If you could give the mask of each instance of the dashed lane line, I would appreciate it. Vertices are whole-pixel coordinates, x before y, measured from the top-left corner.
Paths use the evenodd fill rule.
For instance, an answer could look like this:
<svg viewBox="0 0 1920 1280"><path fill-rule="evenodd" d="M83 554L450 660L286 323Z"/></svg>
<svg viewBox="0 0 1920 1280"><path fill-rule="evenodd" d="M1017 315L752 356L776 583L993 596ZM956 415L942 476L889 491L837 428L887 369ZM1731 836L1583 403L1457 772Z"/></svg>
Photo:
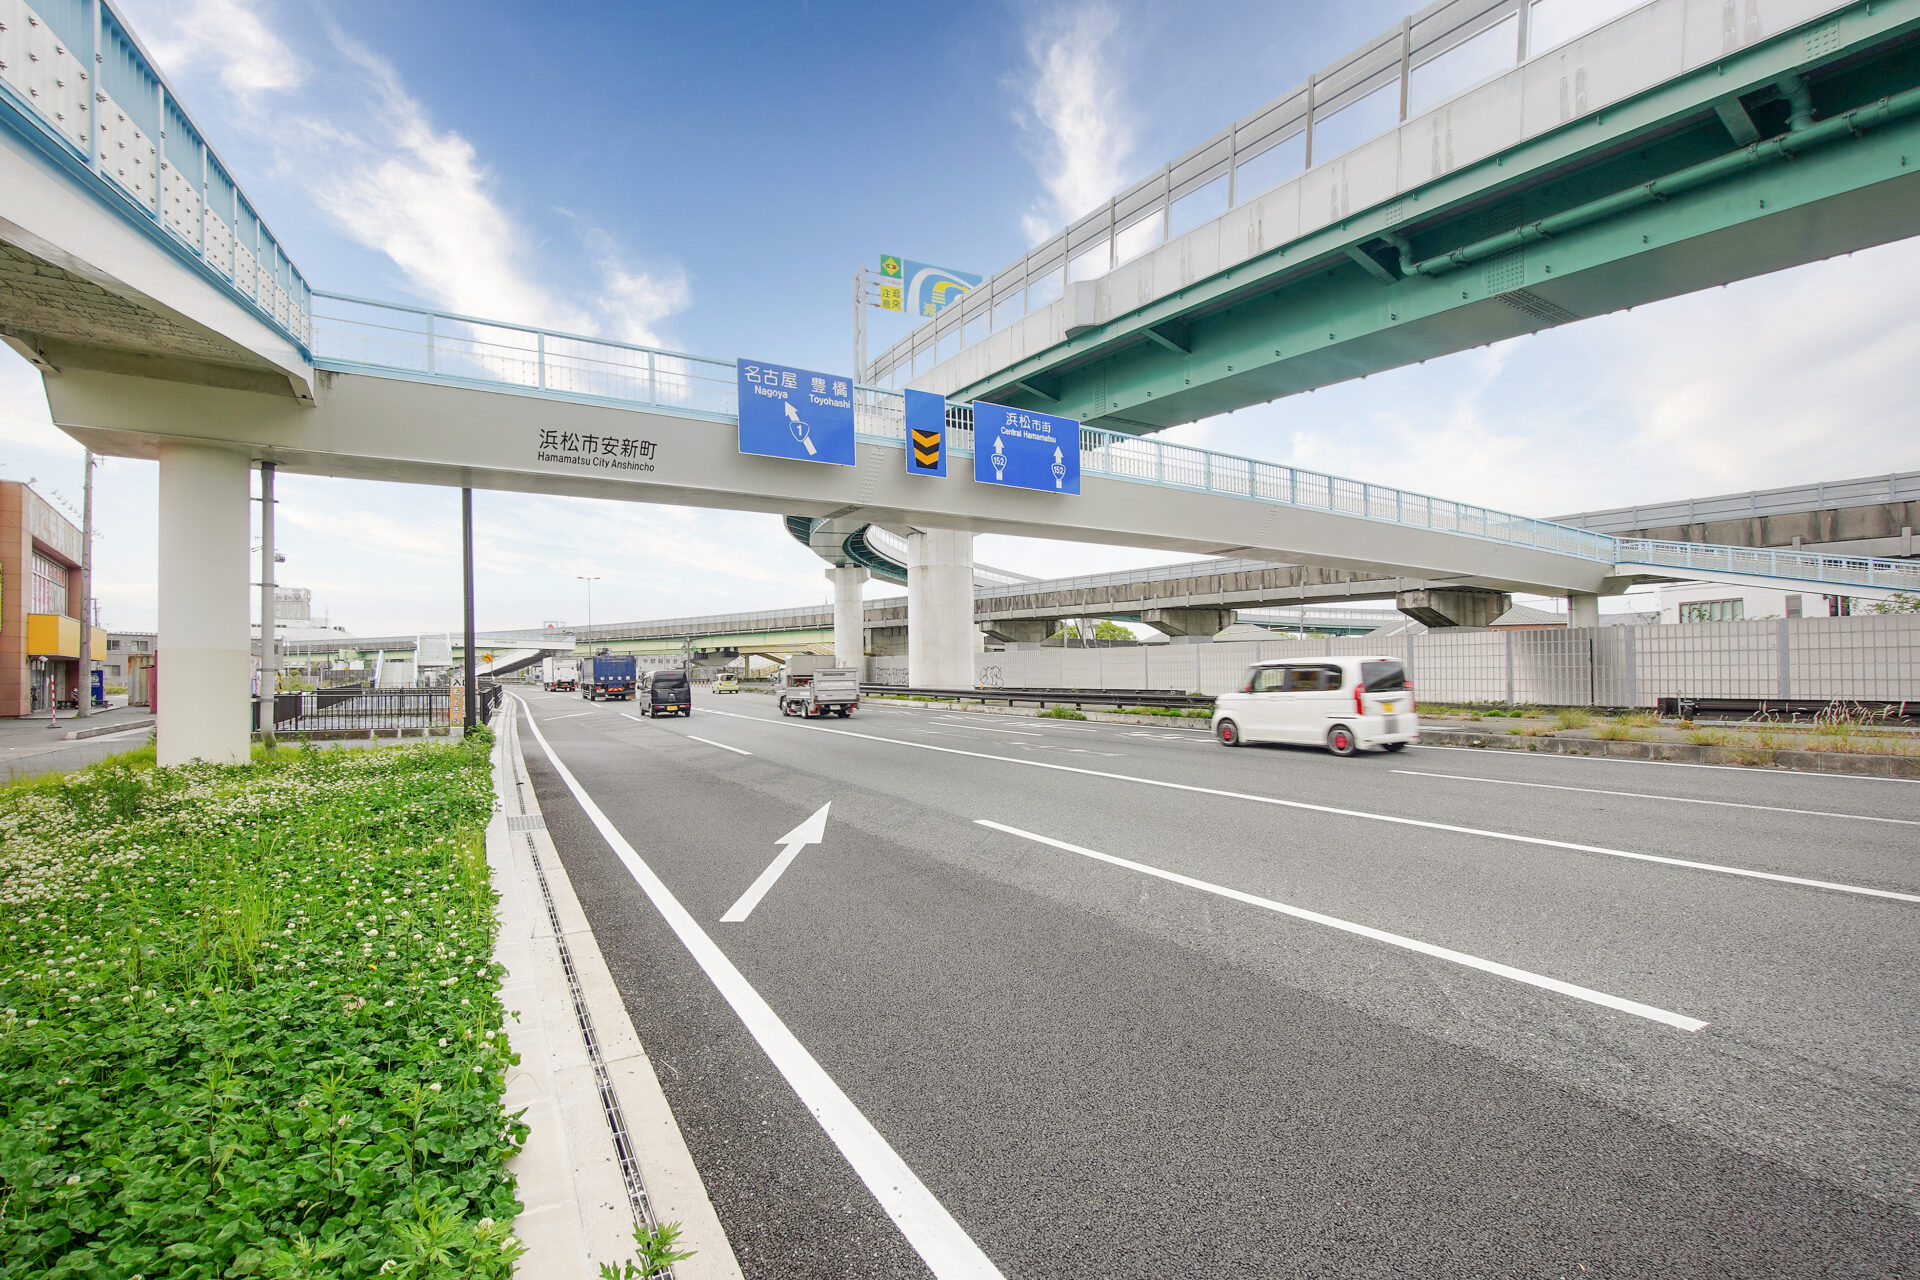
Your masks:
<svg viewBox="0 0 1920 1280"><path fill-rule="evenodd" d="M1010 757L803 723L796 728L1017 765L1275 806L1581 853L1586 853L1777 883L1828 890L1867 897L1920 904L1919 895L1853 885L1512 833L1488 830L1376 812L1356 810L1043 761Z"/></svg>
<svg viewBox="0 0 1920 1280"><path fill-rule="evenodd" d="M724 750L745 756L751 756L755 753L695 735L688 734L684 735L691 740Z"/></svg>
<svg viewBox="0 0 1920 1280"><path fill-rule="evenodd" d="M1691 1032L1706 1028L1706 1021L1469 954L1273 900L985 819L975 819L978 825L1235 901L1509 979Z"/></svg>
<svg viewBox="0 0 1920 1280"><path fill-rule="evenodd" d="M1820 811L1752 803L1623 791L1559 784L1551 784L1416 770L1396 769L1390 772L1403 775L1561 791L1588 793L1599 795L1762 811L1912 826L1920 826L1920 820L1893 818L1833 811Z"/></svg>
<svg viewBox="0 0 1920 1280"><path fill-rule="evenodd" d="M548 760L594 826L798 1096L938 1280L1005 1280L992 1262L803 1045L608 818L546 740L536 723L530 726Z"/></svg>

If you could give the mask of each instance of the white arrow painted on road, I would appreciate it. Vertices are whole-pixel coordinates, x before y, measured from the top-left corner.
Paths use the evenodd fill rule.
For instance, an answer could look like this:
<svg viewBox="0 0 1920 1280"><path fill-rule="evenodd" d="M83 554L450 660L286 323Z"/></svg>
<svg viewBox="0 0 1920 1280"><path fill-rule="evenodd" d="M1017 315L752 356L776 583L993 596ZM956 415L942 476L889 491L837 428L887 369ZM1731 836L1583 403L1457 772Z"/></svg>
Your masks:
<svg viewBox="0 0 1920 1280"><path fill-rule="evenodd" d="M822 842L827 818L831 805L829 801L806 820L776 842L784 846L781 852L750 887L721 918L722 922L735 923L744 921L805 846Z"/></svg>

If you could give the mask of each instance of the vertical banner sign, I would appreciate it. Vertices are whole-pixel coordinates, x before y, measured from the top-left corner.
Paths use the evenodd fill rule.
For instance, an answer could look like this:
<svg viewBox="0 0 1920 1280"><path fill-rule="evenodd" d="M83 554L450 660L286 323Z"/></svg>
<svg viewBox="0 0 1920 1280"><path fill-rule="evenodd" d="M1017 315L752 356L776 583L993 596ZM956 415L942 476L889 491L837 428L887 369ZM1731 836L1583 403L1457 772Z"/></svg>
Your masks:
<svg viewBox="0 0 1920 1280"><path fill-rule="evenodd" d="M947 306L981 283L983 276L907 261L904 265L908 313L924 318L936 315Z"/></svg>
<svg viewBox="0 0 1920 1280"><path fill-rule="evenodd" d="M906 469L910 475L944 477L947 473L945 438L946 399L943 395L908 389L905 393L905 425L907 434Z"/></svg>
<svg viewBox="0 0 1920 1280"><path fill-rule="evenodd" d="M879 308L897 312L904 311L903 294L902 259L896 255L884 254L880 258L881 271Z"/></svg>
<svg viewBox="0 0 1920 1280"><path fill-rule="evenodd" d="M974 405L974 477L976 481L1050 492L1080 494L1079 423L1073 419L976 401Z"/></svg>
<svg viewBox="0 0 1920 1280"><path fill-rule="evenodd" d="M848 466L856 464L851 378L739 359L736 364L739 406L738 447L740 453Z"/></svg>

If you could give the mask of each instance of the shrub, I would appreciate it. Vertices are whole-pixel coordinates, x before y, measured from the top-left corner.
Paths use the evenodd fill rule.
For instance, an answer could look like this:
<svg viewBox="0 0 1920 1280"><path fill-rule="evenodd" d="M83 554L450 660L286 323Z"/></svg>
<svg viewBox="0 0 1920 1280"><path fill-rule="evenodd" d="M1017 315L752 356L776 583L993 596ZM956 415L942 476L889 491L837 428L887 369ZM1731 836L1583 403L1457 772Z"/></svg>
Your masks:
<svg viewBox="0 0 1920 1280"><path fill-rule="evenodd" d="M158 1277L507 1277L520 1250L509 1229L519 1208L505 1164L527 1132L500 1107L506 1071L515 1062L501 1028L493 901L480 831L493 806L486 732L457 743L334 752L285 751L254 765L157 769L116 762L39 787L0 793L0 1222L0 1277L133 1276Z"/></svg>
<svg viewBox="0 0 1920 1280"><path fill-rule="evenodd" d="M1555 727L1562 730L1589 727L1597 721L1592 713L1582 708L1561 708L1554 712Z"/></svg>
<svg viewBox="0 0 1920 1280"><path fill-rule="evenodd" d="M1059 705L1054 705L1037 714L1041 717L1083 721L1087 719L1086 715L1075 709Z"/></svg>

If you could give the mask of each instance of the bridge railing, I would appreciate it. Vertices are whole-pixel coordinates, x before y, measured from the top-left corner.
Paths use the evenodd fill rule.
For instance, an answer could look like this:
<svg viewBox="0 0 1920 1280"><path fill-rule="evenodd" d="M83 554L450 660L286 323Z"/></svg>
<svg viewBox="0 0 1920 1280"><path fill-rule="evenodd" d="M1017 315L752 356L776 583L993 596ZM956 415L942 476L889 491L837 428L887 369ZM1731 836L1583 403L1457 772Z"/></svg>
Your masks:
<svg viewBox="0 0 1920 1280"><path fill-rule="evenodd" d="M248 307L307 349L310 336L311 292L302 276L240 189L110 0L15 0L0 7L0 113L10 107L44 147L92 176L115 211L151 225L180 255L203 265Z"/></svg>
<svg viewBox="0 0 1920 1280"><path fill-rule="evenodd" d="M639 406L730 421L737 415L737 380L734 364L672 351L334 294L315 294L314 359L328 365L421 376L437 381ZM1278 464L1084 426L1079 429L1082 474L1276 503L1524 546L1605 562L1613 560L1613 538L1550 522ZM861 439L905 449L904 398L901 392L861 386L854 393L856 432ZM975 452L971 405L948 405L948 452L967 457Z"/></svg>
<svg viewBox="0 0 1920 1280"><path fill-rule="evenodd" d="M1707 574L1720 573L1789 580L1920 593L1920 562L1881 560L1789 550L1775 550L1636 539L1615 539L1618 548L1616 563L1625 566L1645 566Z"/></svg>

